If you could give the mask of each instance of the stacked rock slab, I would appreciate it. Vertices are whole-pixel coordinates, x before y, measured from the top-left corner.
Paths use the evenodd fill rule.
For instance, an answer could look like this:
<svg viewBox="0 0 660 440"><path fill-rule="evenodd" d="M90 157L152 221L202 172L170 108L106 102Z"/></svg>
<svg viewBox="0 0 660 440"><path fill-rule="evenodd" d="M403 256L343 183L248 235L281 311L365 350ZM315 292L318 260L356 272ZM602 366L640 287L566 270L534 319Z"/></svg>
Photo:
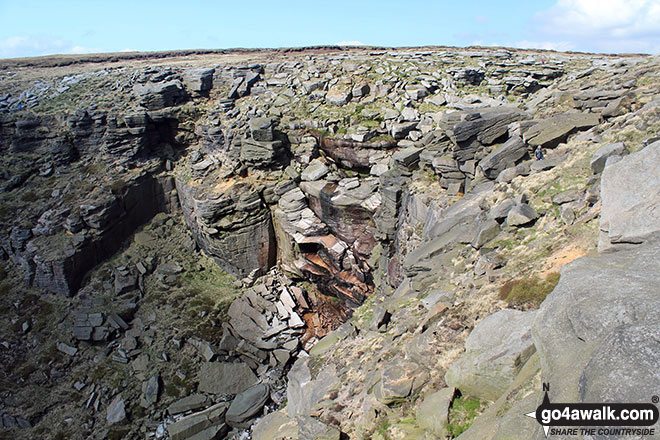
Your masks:
<svg viewBox="0 0 660 440"><path fill-rule="evenodd" d="M289 270L318 282L319 287L326 293L343 299L351 306L358 306L368 294L370 289L366 282L370 268L361 262L351 246L356 243L347 243L336 235L309 207L307 198L301 189L295 188L284 194L273 211L276 233L279 238L279 259ZM321 180L302 187L314 194L314 188L321 188L327 184ZM318 200L311 196L310 200Z"/></svg>
<svg viewBox="0 0 660 440"><path fill-rule="evenodd" d="M264 273L274 264L275 245L270 213L252 184L240 180L219 182L214 188L191 181L186 183L183 179L176 179L177 189L186 223L192 232L199 246L223 268L236 276L245 277L255 269Z"/></svg>
<svg viewBox="0 0 660 440"><path fill-rule="evenodd" d="M267 118L255 118L250 121L250 137L241 141L241 147L240 158L242 162L248 165L256 167L272 167L286 155L285 141L281 139L282 135L273 131L273 122Z"/></svg>

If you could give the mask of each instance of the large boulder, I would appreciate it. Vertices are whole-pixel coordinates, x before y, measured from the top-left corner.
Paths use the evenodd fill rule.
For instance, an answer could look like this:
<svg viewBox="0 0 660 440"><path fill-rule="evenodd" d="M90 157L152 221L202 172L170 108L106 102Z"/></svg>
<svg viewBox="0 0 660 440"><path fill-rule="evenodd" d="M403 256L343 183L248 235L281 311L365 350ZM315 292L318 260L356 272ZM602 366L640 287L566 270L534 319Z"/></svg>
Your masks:
<svg viewBox="0 0 660 440"><path fill-rule="evenodd" d="M600 120L600 115L592 113L569 112L556 115L540 121L523 132L523 138L526 143L534 147L540 145L544 148L555 148L560 142L565 142L568 136L574 132L587 129L599 124Z"/></svg>
<svg viewBox="0 0 660 440"><path fill-rule="evenodd" d="M449 120L448 124L452 127L448 132L452 140L456 144L453 154L456 160L462 163L471 160L475 158L475 154L486 146L494 143L507 135L509 124L527 118L526 114L515 107L509 106L500 106L502 107L485 108L477 110L472 110L464 114L461 120L457 122Z"/></svg>
<svg viewBox="0 0 660 440"><path fill-rule="evenodd" d="M536 316L536 311L523 312L515 310L506 309L495 313L485 318L473 329L466 342L466 352L456 361L452 364L446 373L445 380L448 385L458 388L461 393L488 400L496 400L509 387L524 364L535 351L531 333L531 326Z"/></svg>
<svg viewBox="0 0 660 440"><path fill-rule="evenodd" d="M298 424L286 414L286 407L268 414L256 422L252 430L252 436L253 440L298 440Z"/></svg>
<svg viewBox="0 0 660 440"><path fill-rule="evenodd" d="M236 394L241 392L254 385L258 382L257 378L248 365L243 363L209 362L202 364L199 375L199 392L215 394Z"/></svg>
<svg viewBox="0 0 660 440"><path fill-rule="evenodd" d="M514 165L527 154L527 148L520 136L516 136L511 137L502 145L494 150L481 161L479 165L485 176L493 180L497 178L500 172Z"/></svg>
<svg viewBox="0 0 660 440"><path fill-rule="evenodd" d="M288 380L287 395L287 413L292 417L310 414L312 410L330 390L336 387L340 384L334 365L329 365L321 369L317 376L313 378L309 366L310 362L310 358L299 358L292 367L287 376Z"/></svg>
<svg viewBox="0 0 660 440"><path fill-rule="evenodd" d="M243 422L259 413L269 398L269 387L264 384L259 384L247 389L236 396L229 407L225 415L226 422L232 426L241 426Z"/></svg>
<svg viewBox="0 0 660 440"><path fill-rule="evenodd" d="M535 220L539 216L536 212L532 207L525 203L514 205L509 211L506 220L507 225L512 226L521 226L529 224Z"/></svg>
<svg viewBox="0 0 660 440"><path fill-rule="evenodd" d="M526 118L526 114L517 108L512 106L502 106L500 107L486 108L468 112L464 119L456 124L450 133L455 141L459 145L472 139L475 139L484 145L488 145L492 144L507 133L509 124Z"/></svg>
<svg viewBox="0 0 660 440"><path fill-rule="evenodd" d="M614 156L622 156L628 154L628 151L625 146L623 142L617 142L619 143L609 144L602 147L597 150L592 157L590 162L590 166L594 174L598 174L602 172L608 159Z"/></svg>
<svg viewBox="0 0 660 440"><path fill-rule="evenodd" d="M577 260L563 267L559 284L543 303L532 326L533 339L539 353L543 374L543 381L550 384L550 399L554 402L649 402L652 391L660 388L660 346L657 342L660 337L660 318L656 312L660 306L660 245L656 242L644 244L632 249Z"/></svg>
<svg viewBox="0 0 660 440"><path fill-rule="evenodd" d="M399 358L395 358L385 364L382 368L380 381L374 386L374 394L377 400L387 405L404 398L410 395L415 389L419 389L424 382L420 379L423 377L421 369L419 365Z"/></svg>
<svg viewBox="0 0 660 440"><path fill-rule="evenodd" d="M215 72L215 68L196 68L185 70L182 75L183 83L189 91L195 94L204 94L213 88L213 75Z"/></svg>
<svg viewBox="0 0 660 440"><path fill-rule="evenodd" d="M273 128L273 121L269 118L254 118L249 121L249 126L251 134L253 140L260 142L268 142L273 141L274 137Z"/></svg>
<svg viewBox="0 0 660 440"><path fill-rule="evenodd" d="M324 177L330 171L326 164L321 161L315 158L302 172L300 176L303 181L315 181L320 179Z"/></svg>
<svg viewBox="0 0 660 440"><path fill-rule="evenodd" d="M427 395L419 406L416 411L416 418L419 425L426 430L429 431L439 438L444 438L448 436L448 431L447 426L449 422L448 418L450 406L454 397L456 391L454 387L449 387Z"/></svg>
<svg viewBox="0 0 660 440"><path fill-rule="evenodd" d="M167 426L168 434L172 440L184 440L189 438L202 439L200 438L209 439L220 438L227 431L227 427L224 422L224 416L228 406L227 403L222 402L212 406L203 411L197 412L189 415Z"/></svg>
<svg viewBox="0 0 660 440"><path fill-rule="evenodd" d="M240 158L243 163L255 167L270 167L276 165L286 153L286 148L282 140L277 139L270 141L257 141L253 139L243 139L241 143Z"/></svg>
<svg viewBox="0 0 660 440"><path fill-rule="evenodd" d="M601 216L599 250L603 251L633 243L641 243L660 233L660 174L660 140L649 145L641 151L631 154L616 162L605 167L601 180L601 197L602 203Z"/></svg>
<svg viewBox="0 0 660 440"><path fill-rule="evenodd" d="M149 110L156 110L181 104L188 98L181 82L177 80L170 81L157 83L136 84L133 88L133 92L142 106Z"/></svg>
<svg viewBox="0 0 660 440"><path fill-rule="evenodd" d="M350 83L342 82L333 86L329 89L325 97L327 103L338 106L342 106L346 104L351 100L352 96L352 88Z"/></svg>

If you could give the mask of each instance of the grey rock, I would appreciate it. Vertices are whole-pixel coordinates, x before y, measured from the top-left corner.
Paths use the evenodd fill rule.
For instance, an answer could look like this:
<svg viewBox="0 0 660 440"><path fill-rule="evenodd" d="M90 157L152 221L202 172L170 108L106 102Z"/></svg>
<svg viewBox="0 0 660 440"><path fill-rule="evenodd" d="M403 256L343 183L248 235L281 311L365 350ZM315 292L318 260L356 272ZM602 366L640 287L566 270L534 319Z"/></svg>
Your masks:
<svg viewBox="0 0 660 440"><path fill-rule="evenodd" d="M209 398L203 394L195 394L183 398L171 403L167 410L170 415L174 415L182 413L193 410L197 410L206 407L210 402Z"/></svg>
<svg viewBox="0 0 660 440"><path fill-rule="evenodd" d="M70 356L72 356L76 354L78 350L77 348L70 346L67 344L61 342L57 344L57 349L62 352Z"/></svg>
<svg viewBox="0 0 660 440"><path fill-rule="evenodd" d="M256 141L261 142L269 142L274 140L273 128L272 127L273 124L271 118L254 118L249 121L249 125L251 133L252 138Z"/></svg>
<svg viewBox="0 0 660 440"><path fill-rule="evenodd" d="M478 226L478 217L482 213L479 201L481 196L477 194L468 194L443 211L442 216L427 223L424 228L423 235L428 237L428 241L420 245L406 256L403 263L404 269L410 276L420 270L429 270L425 263L429 260L442 255L445 249L455 243L471 243L476 235Z"/></svg>
<svg viewBox="0 0 660 440"><path fill-rule="evenodd" d="M189 91L199 94L207 92L213 88L213 75L216 69L210 68L196 68L194 69L189 69L184 71L182 75L183 83Z"/></svg>
<svg viewBox="0 0 660 440"><path fill-rule="evenodd" d="M508 183L512 181L516 177L522 175L528 175L530 170L529 165L525 166L522 164L516 165L518 166L508 168L500 172L497 177L497 182L502 183Z"/></svg>
<svg viewBox="0 0 660 440"><path fill-rule="evenodd" d="M499 223L495 220L489 220L480 225L478 233L477 234L471 244L475 249L480 249L484 245L493 239L498 235L500 231L500 227Z"/></svg>
<svg viewBox="0 0 660 440"><path fill-rule="evenodd" d="M241 144L240 157L241 161L255 167L268 167L273 165L281 156L284 152L284 148L282 142L279 140L269 141L259 141L248 139L244 139Z"/></svg>
<svg viewBox="0 0 660 440"><path fill-rule="evenodd" d="M551 169L557 166L564 161L565 157L564 156L550 157L546 157L541 160L534 160L531 165L531 170L537 172L546 171Z"/></svg>
<svg viewBox="0 0 660 440"><path fill-rule="evenodd" d="M243 363L211 362L202 364L199 375L199 391L214 394L236 394L241 392L257 383L257 378L247 364Z"/></svg>
<svg viewBox="0 0 660 440"><path fill-rule="evenodd" d="M573 202L578 200L583 196L583 192L579 190L570 190L559 193L552 197L552 202L556 205L560 205Z"/></svg>
<svg viewBox="0 0 660 440"><path fill-rule="evenodd" d="M15 417L5 413L3 413L2 416L2 423L3 427L8 428L14 427L15 426L17 422Z"/></svg>
<svg viewBox="0 0 660 440"><path fill-rule="evenodd" d="M411 107L406 107L402 110L401 115L404 121L419 121L420 119L420 112L415 109Z"/></svg>
<svg viewBox="0 0 660 440"><path fill-rule="evenodd" d="M407 168L414 166L419 160L420 155L423 149L415 147L408 147L394 153L393 157L394 161L402 165Z"/></svg>
<svg viewBox="0 0 660 440"><path fill-rule="evenodd" d="M538 218L538 215L532 207L528 205L523 203L524 204L517 204L510 209L507 215L506 221L507 225L512 226L521 226L529 224Z"/></svg>
<svg viewBox="0 0 660 440"><path fill-rule="evenodd" d="M391 315L385 307L379 306L374 306L373 311L373 315L371 323L370 328L374 330L384 330L388 323L390 319Z"/></svg>
<svg viewBox="0 0 660 440"><path fill-rule="evenodd" d="M216 440L221 439L225 437L229 430L229 426L224 423L222 423L212 426L201 431L192 436L187 438L187 440Z"/></svg>
<svg viewBox="0 0 660 440"><path fill-rule="evenodd" d="M194 343L199 353L204 359L207 363L214 359L216 355L216 351L213 346L209 343L205 341L197 341Z"/></svg>
<svg viewBox="0 0 660 440"><path fill-rule="evenodd" d="M297 418L298 428L298 440L340 440L341 435L340 431L335 428L325 424L315 418L308 416L301 416Z"/></svg>
<svg viewBox="0 0 660 440"><path fill-rule="evenodd" d="M254 416L260 412L267 401L269 397L269 389L267 385L263 384L259 384L247 389L239 394L235 397L226 413L225 418L228 424L235 426Z"/></svg>
<svg viewBox="0 0 660 440"><path fill-rule="evenodd" d="M329 168L324 163L317 159L315 159L303 170L300 176L303 181L315 181L320 179L329 173Z"/></svg>
<svg viewBox="0 0 660 440"><path fill-rule="evenodd" d="M439 438L444 438L448 436L448 431L447 426L449 422L449 408L452 402L456 392L455 388L449 387L427 395L419 406L416 411L416 419L420 427L432 433Z"/></svg>
<svg viewBox="0 0 660 440"><path fill-rule="evenodd" d="M515 202L512 200L505 200L497 205L489 211L488 217L497 221L500 222L504 221L508 215L511 209L515 206Z"/></svg>
<svg viewBox="0 0 660 440"><path fill-rule="evenodd" d="M252 429L252 440L298 440L298 423L287 415L285 409L280 409L265 416L255 423Z"/></svg>
<svg viewBox="0 0 660 440"><path fill-rule="evenodd" d="M313 79L308 81L303 81L302 86L306 94L310 94L312 92L316 90L322 90L328 82L323 80L317 79Z"/></svg>
<svg viewBox="0 0 660 440"><path fill-rule="evenodd" d="M125 405L124 401L119 394L108 404L106 419L109 425L123 422L126 418Z"/></svg>
<svg viewBox="0 0 660 440"><path fill-rule="evenodd" d="M318 374L316 379L312 379L309 367L309 358L299 358L294 364L287 376L288 380L287 393L287 413L292 417L309 414L312 409L327 393L331 389L339 385L339 380L337 376L335 367L331 364L323 368Z"/></svg>
<svg viewBox="0 0 660 440"><path fill-rule="evenodd" d="M454 140L458 145L466 144L473 139L484 145L490 145L507 133L508 125L513 122L526 118L525 114L515 107L509 106L482 109L469 113L466 119L458 123L453 127L452 134Z"/></svg>
<svg viewBox="0 0 660 440"><path fill-rule="evenodd" d="M142 395L140 403L141 407L147 408L156 402L158 399L160 388L160 375L154 375L147 381L143 382L142 387Z"/></svg>
<svg viewBox="0 0 660 440"><path fill-rule="evenodd" d="M227 403L221 402L203 411L189 415L167 426L168 432L172 440L184 440L192 438L196 435L204 432L211 428L216 427L221 428L221 431L226 431L224 424L224 416L228 407ZM208 434L202 434L202 438L209 440L217 437L203 437Z"/></svg>
<svg viewBox="0 0 660 440"><path fill-rule="evenodd" d="M573 402L643 402L648 400L648 390L660 388L660 378L657 374L660 363L660 355L657 342L660 319L655 311L660 307L658 291L660 284L660 244L655 242L643 244L631 249L578 259L563 267L559 283L542 304L532 328L534 341L539 353L544 382L550 382L550 401Z"/></svg>
<svg viewBox="0 0 660 440"><path fill-rule="evenodd" d="M660 169L657 165L660 161L660 140L635 153L626 156L618 162L607 166L603 172L600 191L602 203L600 228L602 232L598 246L601 251L608 250L614 247L632 243L640 243L660 234L660 210L656 209L660 201Z"/></svg>
<svg viewBox="0 0 660 440"><path fill-rule="evenodd" d="M24 418L19 416L20 417L16 417L16 422L20 428L24 429L28 429L32 428L32 424L29 421Z"/></svg>
<svg viewBox="0 0 660 440"><path fill-rule="evenodd" d="M381 380L374 386L374 395L378 401L387 405L395 401L408 396L417 386L421 385L422 377L419 373L421 372L419 366L415 363L404 360L400 358L394 358L382 367Z"/></svg>
<svg viewBox="0 0 660 440"><path fill-rule="evenodd" d="M428 96L428 90L422 85L409 85L405 87L405 93L410 99L415 100L421 100L427 96Z"/></svg>
<svg viewBox="0 0 660 440"><path fill-rule="evenodd" d="M554 148L560 143L566 141L568 135L576 131L587 129L599 124L600 120L600 115L592 113L584 113L575 112L556 115L544 120L540 121L525 131L523 137L526 143L534 147L540 145L544 148Z"/></svg>
<svg viewBox="0 0 660 440"><path fill-rule="evenodd" d="M410 131L415 129L417 126L417 122L405 122L401 123L396 123L392 124L391 128L390 133L394 139L402 139L406 137Z"/></svg>
<svg viewBox="0 0 660 440"><path fill-rule="evenodd" d="M114 282L115 286L115 295L121 295L136 289L138 286L138 279L137 275L130 271L122 271L116 270ZM101 324L95 325L91 325L95 327Z"/></svg>
<svg viewBox="0 0 660 440"><path fill-rule="evenodd" d="M598 174L602 172L608 159L613 156L625 156L628 152L623 142L617 142L619 143L610 144L602 147L597 150L592 157L590 162L590 166L594 174Z"/></svg>
<svg viewBox="0 0 660 440"><path fill-rule="evenodd" d="M370 91L370 88L368 84L364 83L354 86L351 93L353 97L358 98L360 98L368 95Z"/></svg>
<svg viewBox="0 0 660 440"><path fill-rule="evenodd" d="M535 351L531 333L531 326L536 316L536 311L523 312L507 309L495 313L487 317L477 324L466 341L466 352L449 367L445 376L445 380L448 385L458 388L462 393L489 400L496 400L508 387L512 383L519 371L526 361Z"/></svg>
<svg viewBox="0 0 660 440"><path fill-rule="evenodd" d="M479 162L479 167L483 171L484 175L490 179L496 179L502 171L513 166L527 154L527 147L519 136L513 136L501 146L496 149Z"/></svg>
<svg viewBox="0 0 660 440"><path fill-rule="evenodd" d="M186 100L187 96L181 82L177 80L158 83L137 84L133 87L133 91L137 98L140 104L149 110L156 110L180 104Z"/></svg>
<svg viewBox="0 0 660 440"><path fill-rule="evenodd" d="M264 273L274 263L274 237L270 213L262 202L258 191L250 184L234 184L227 188L209 187L200 188L193 183L176 178L176 191L178 195L186 224L191 231L198 245L224 269L233 275L243 278L256 269Z"/></svg>
<svg viewBox="0 0 660 440"><path fill-rule="evenodd" d="M342 106L348 103L352 99L352 94L350 89L347 90L346 87L336 86L332 86L328 91L328 92L325 96L326 101L330 104L338 106Z"/></svg>

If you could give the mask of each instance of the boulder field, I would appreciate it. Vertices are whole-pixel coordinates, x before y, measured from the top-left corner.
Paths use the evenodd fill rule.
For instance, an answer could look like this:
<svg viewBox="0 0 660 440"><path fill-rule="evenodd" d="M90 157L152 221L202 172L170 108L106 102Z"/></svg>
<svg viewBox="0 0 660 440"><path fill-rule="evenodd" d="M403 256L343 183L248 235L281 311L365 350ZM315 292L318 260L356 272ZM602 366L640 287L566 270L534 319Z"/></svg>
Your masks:
<svg viewBox="0 0 660 440"><path fill-rule="evenodd" d="M24 438L209 440L214 439L545 439L541 425L525 416L542 403L544 383L552 403L650 402L659 384L658 317L659 300L660 62L655 56L582 54L491 48L354 48L318 47L292 50L206 51L185 54L0 60L0 302L5 318L0 326L0 437Z"/></svg>

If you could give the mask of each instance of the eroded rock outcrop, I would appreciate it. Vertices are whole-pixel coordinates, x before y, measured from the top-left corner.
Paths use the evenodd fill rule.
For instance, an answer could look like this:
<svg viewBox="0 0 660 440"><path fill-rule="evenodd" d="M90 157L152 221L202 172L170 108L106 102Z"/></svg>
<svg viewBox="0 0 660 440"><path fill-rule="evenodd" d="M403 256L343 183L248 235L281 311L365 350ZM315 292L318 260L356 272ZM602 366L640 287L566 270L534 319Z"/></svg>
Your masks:
<svg viewBox="0 0 660 440"><path fill-rule="evenodd" d="M601 216L601 232L598 250L605 251L615 247L644 242L657 236L660 231L658 212L658 169L657 165L660 161L660 142L655 142L642 150L632 154L614 163L606 163L601 182L602 211Z"/></svg>
<svg viewBox="0 0 660 440"><path fill-rule="evenodd" d="M218 263L230 273L243 277L255 270L264 273L273 265L276 248L270 214L257 191L250 183L239 180L220 182L215 187L199 186L177 179L177 190L186 222L193 233L198 244L208 255L214 257Z"/></svg>

